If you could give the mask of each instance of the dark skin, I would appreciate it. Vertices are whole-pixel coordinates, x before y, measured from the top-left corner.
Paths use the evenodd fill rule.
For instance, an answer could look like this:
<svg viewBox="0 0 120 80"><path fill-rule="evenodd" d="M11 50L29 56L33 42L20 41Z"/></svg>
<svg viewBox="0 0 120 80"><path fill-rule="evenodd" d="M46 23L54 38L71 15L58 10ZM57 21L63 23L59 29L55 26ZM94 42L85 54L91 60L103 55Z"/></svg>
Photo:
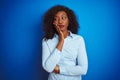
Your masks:
<svg viewBox="0 0 120 80"><path fill-rule="evenodd" d="M64 45L64 40L69 34L68 30L69 20L67 15L66 12L62 11L60 11L55 15L53 23L55 27L56 31L57 30L59 38L59 41L56 47L59 51L62 51L63 43ZM53 72L57 74L61 73L60 72L59 65L55 65L57 66L55 67Z"/></svg>

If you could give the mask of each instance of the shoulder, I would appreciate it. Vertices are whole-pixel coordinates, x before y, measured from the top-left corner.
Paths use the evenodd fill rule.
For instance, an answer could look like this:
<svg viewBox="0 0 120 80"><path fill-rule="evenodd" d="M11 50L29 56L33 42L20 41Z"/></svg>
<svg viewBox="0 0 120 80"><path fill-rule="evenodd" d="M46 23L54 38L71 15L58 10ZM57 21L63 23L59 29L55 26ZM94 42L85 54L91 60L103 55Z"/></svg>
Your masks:
<svg viewBox="0 0 120 80"><path fill-rule="evenodd" d="M84 40L83 36L81 35L76 34L72 34L74 39L79 41Z"/></svg>
<svg viewBox="0 0 120 80"><path fill-rule="evenodd" d="M77 48L81 46L81 45L84 46L85 42L83 36L78 34L73 34L72 33L73 37L71 41L71 44L73 44L77 46Z"/></svg>
<svg viewBox="0 0 120 80"><path fill-rule="evenodd" d="M74 43L77 43L78 45L83 44L85 43L84 38L82 35L76 34L71 34L73 35L73 39L72 39Z"/></svg>
<svg viewBox="0 0 120 80"><path fill-rule="evenodd" d="M53 42L54 38L50 39L47 39L43 38L42 41L42 43L49 43Z"/></svg>
<svg viewBox="0 0 120 80"><path fill-rule="evenodd" d="M48 38L48 40L44 38L42 39L42 43L48 42L49 40Z"/></svg>
<svg viewBox="0 0 120 80"><path fill-rule="evenodd" d="M84 37L80 35L76 34L75 35L74 39L79 47L81 46L84 47L85 45Z"/></svg>
<svg viewBox="0 0 120 80"><path fill-rule="evenodd" d="M42 40L42 45L47 45L47 44L49 40L48 40L44 38Z"/></svg>

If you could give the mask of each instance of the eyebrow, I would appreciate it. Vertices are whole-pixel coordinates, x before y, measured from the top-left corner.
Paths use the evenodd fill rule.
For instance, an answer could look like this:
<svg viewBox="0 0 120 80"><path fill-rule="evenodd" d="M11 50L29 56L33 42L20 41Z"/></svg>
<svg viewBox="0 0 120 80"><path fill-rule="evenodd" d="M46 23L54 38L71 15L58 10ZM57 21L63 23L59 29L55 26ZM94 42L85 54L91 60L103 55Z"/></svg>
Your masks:
<svg viewBox="0 0 120 80"><path fill-rule="evenodd" d="M64 14L60 16L64 16L67 17L67 15L66 14ZM55 17L59 17L57 16L55 15Z"/></svg>

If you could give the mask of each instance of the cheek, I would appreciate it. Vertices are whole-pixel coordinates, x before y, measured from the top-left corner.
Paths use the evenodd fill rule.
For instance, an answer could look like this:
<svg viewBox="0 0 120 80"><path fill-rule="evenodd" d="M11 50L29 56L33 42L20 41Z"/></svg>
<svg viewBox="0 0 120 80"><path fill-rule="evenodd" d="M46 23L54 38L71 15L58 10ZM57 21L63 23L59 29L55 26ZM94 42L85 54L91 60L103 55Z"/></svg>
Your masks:
<svg viewBox="0 0 120 80"><path fill-rule="evenodd" d="M66 24L66 26L69 26L69 21L67 19Z"/></svg>

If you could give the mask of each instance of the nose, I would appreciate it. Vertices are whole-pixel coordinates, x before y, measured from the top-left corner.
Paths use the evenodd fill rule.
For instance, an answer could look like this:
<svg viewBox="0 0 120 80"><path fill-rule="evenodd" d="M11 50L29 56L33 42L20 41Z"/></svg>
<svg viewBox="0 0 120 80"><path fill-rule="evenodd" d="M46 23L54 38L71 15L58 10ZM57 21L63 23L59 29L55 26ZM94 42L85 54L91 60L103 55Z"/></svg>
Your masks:
<svg viewBox="0 0 120 80"><path fill-rule="evenodd" d="M63 22L62 19L59 19L58 22L60 24Z"/></svg>

